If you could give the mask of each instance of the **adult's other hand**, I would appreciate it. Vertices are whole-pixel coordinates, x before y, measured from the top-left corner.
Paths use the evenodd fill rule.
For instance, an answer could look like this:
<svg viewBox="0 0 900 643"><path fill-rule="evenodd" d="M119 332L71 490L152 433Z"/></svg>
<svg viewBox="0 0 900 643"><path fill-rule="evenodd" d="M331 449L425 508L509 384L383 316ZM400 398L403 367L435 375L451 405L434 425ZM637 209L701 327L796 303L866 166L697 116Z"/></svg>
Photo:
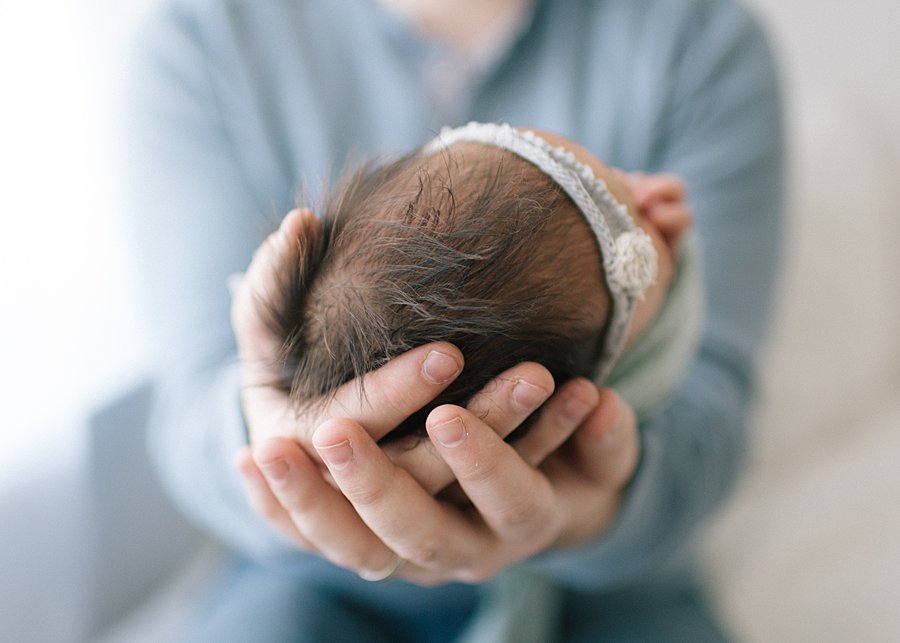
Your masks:
<svg viewBox="0 0 900 643"><path fill-rule="evenodd" d="M504 441L496 428L469 410L448 404L432 411L426 424L433 446L459 484L469 503L461 504L433 497L411 474L391 460L360 423L349 419L331 419L319 426L312 441L334 480L330 483L318 475L311 459L296 442L275 439L257 447L253 458L246 452L238 460L252 502L282 533L303 548L319 552L335 564L354 570L365 578L379 578L389 573L425 585L451 581L478 582L494 575L507 566L550 547L577 544L598 536L612 521L638 460L639 444L634 413L616 394L605 388L591 406L591 383L579 379L562 388L559 406L548 403L539 413L534 430L515 445ZM559 413L580 416L583 406L587 405L587 416L567 430L546 431L548 423L559 420Z"/></svg>

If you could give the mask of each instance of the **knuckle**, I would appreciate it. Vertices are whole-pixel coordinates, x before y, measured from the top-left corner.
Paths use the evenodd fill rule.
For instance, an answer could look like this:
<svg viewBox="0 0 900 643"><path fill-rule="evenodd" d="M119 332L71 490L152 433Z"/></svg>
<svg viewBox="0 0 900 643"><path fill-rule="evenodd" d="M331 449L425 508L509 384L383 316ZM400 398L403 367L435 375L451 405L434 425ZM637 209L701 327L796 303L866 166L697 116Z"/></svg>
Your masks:
<svg viewBox="0 0 900 643"><path fill-rule="evenodd" d="M415 564L424 568L434 568L437 560L437 551L435 548L426 546L418 546L413 549L408 559Z"/></svg>
<svg viewBox="0 0 900 643"><path fill-rule="evenodd" d="M491 481L497 477L499 464L496 458L486 458L482 460L476 459L463 465L458 472L458 476L460 480L464 480L477 485L483 485Z"/></svg>
<svg viewBox="0 0 900 643"><path fill-rule="evenodd" d="M530 548L542 549L553 539L556 527L556 513L553 509L553 503L552 498L546 498L542 495L529 497L505 508L496 515L493 521L496 531L510 541L520 545L526 545Z"/></svg>
<svg viewBox="0 0 900 643"><path fill-rule="evenodd" d="M438 552L443 550L440 544L431 539L422 539L413 546L403 552L403 557L408 561L420 567L428 569L432 569L436 567L438 560Z"/></svg>
<svg viewBox="0 0 900 643"><path fill-rule="evenodd" d="M505 532L509 532L514 531L518 532L528 528L534 520L536 516L535 508L531 502L520 501L512 505L505 507L498 512L495 516L494 522L498 530Z"/></svg>
<svg viewBox="0 0 900 643"><path fill-rule="evenodd" d="M517 544L529 544L538 549L546 541L549 531L547 521L542 519L541 514L532 514L523 519L516 522L504 525L502 528L509 539Z"/></svg>
<svg viewBox="0 0 900 643"><path fill-rule="evenodd" d="M384 485L373 484L358 487L348 491L348 497L356 507L370 507L379 505L384 499L386 495L386 489Z"/></svg>
<svg viewBox="0 0 900 643"><path fill-rule="evenodd" d="M388 409L391 413L401 415L408 415L414 409L410 409L411 401L409 394L401 389L389 382L381 388L376 401L379 405Z"/></svg>

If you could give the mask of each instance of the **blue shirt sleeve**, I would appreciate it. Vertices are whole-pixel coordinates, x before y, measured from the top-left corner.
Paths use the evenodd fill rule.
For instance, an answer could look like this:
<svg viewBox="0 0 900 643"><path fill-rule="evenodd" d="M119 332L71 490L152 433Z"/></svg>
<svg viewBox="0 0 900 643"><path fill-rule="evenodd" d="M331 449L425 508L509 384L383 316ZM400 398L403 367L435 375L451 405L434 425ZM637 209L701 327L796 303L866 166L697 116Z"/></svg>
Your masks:
<svg viewBox="0 0 900 643"><path fill-rule="evenodd" d="M291 196L289 185L261 187L253 177L254 168L242 167L228 119L240 119L240 115L227 113L215 90L225 67L216 65L208 50L214 46L187 6L171 2L145 21L129 71L132 80L126 113L129 135L126 153L137 251L142 266L144 314L152 333L159 388L149 435L150 452L163 485L186 515L236 549L260 557L293 551L249 508L233 460L238 448L247 443L239 402L239 376L229 318L230 300L225 281L230 274L245 270L255 249L290 205L272 201L271 195ZM239 77L228 83L241 92Z"/></svg>
<svg viewBox="0 0 900 643"><path fill-rule="evenodd" d="M684 38L685 46L671 73L671 99L663 139L666 143L659 166L685 178L703 246L708 316L699 355L669 407L639 422L642 455L638 470L625 494L618 518L606 534L592 543L573 550L545 553L529 563L563 583L587 587L607 586L643 577L683 555L692 535L727 494L737 478L745 452L759 358L766 330L781 247L784 182L782 109L776 69L768 44L753 17L732 3L695 3L698 9Z"/></svg>

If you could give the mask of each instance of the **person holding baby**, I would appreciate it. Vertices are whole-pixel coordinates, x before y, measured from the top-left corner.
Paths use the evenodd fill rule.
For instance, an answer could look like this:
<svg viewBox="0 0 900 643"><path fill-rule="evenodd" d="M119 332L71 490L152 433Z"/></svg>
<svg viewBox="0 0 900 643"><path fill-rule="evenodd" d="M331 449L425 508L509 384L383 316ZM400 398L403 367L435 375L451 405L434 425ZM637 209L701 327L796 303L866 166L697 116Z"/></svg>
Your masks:
<svg viewBox="0 0 900 643"><path fill-rule="evenodd" d="M135 199L147 274L147 299L160 340L161 391L151 444L164 483L185 511L240 554L197 618L195 640L527 640L721 640L725 637L699 596L690 555L697 528L725 497L741 461L779 248L783 162L779 97L771 56L755 21L733 1L617 2L497 0L477 3L372 0L240 2L166 2L146 30L135 78ZM566 153L578 146L623 170L629 193L616 194L614 176L603 181L618 203L657 221L658 250L675 250L682 233L666 235L666 216L685 212L685 185L702 254L706 314L690 357L663 399L641 410L640 425L627 398L592 383L583 369L563 377L532 360L506 366L473 395L428 408L422 437L381 440L466 375L467 355L450 342L432 342L389 357L375 370L342 383L315 404L295 405L280 376L285 341L259 312L278 258L316 237L317 219L302 211L289 216L251 261L266 217L293 209L302 182L326 177L356 155L381 156L422 147L443 126L472 121L525 123ZM233 302L224 286L228 275L248 269ZM603 288L602 276L572 266L588 283Z"/></svg>

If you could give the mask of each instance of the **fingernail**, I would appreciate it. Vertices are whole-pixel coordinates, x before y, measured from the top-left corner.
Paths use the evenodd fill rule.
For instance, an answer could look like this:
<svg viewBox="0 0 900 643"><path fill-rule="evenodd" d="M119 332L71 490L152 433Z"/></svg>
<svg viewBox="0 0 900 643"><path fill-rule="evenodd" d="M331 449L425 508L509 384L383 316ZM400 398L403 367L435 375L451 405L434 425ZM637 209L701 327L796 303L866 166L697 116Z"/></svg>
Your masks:
<svg viewBox="0 0 900 643"><path fill-rule="evenodd" d="M524 380L518 380L513 390L512 395L513 399L521 408L529 410L537 408L548 396L548 392Z"/></svg>
<svg viewBox="0 0 900 643"><path fill-rule="evenodd" d="M289 472L289 465L285 460L279 459L271 462L258 464L266 477L266 478L274 482L282 482L286 479Z"/></svg>
<svg viewBox="0 0 900 643"><path fill-rule="evenodd" d="M317 451L330 468L337 470L342 470L348 466L353 456L353 450L349 440L345 440L336 444L328 446L316 446Z"/></svg>
<svg viewBox="0 0 900 643"><path fill-rule="evenodd" d="M467 436L467 431L461 419L457 417L449 421L436 425L431 428L431 433L436 440L443 446L447 448L454 448L460 446L465 440Z"/></svg>
<svg viewBox="0 0 900 643"><path fill-rule="evenodd" d="M431 382L435 384L443 384L455 377L461 370L460 366L456 359L447 354L436 351L431 351L426 358L423 364L423 375Z"/></svg>

